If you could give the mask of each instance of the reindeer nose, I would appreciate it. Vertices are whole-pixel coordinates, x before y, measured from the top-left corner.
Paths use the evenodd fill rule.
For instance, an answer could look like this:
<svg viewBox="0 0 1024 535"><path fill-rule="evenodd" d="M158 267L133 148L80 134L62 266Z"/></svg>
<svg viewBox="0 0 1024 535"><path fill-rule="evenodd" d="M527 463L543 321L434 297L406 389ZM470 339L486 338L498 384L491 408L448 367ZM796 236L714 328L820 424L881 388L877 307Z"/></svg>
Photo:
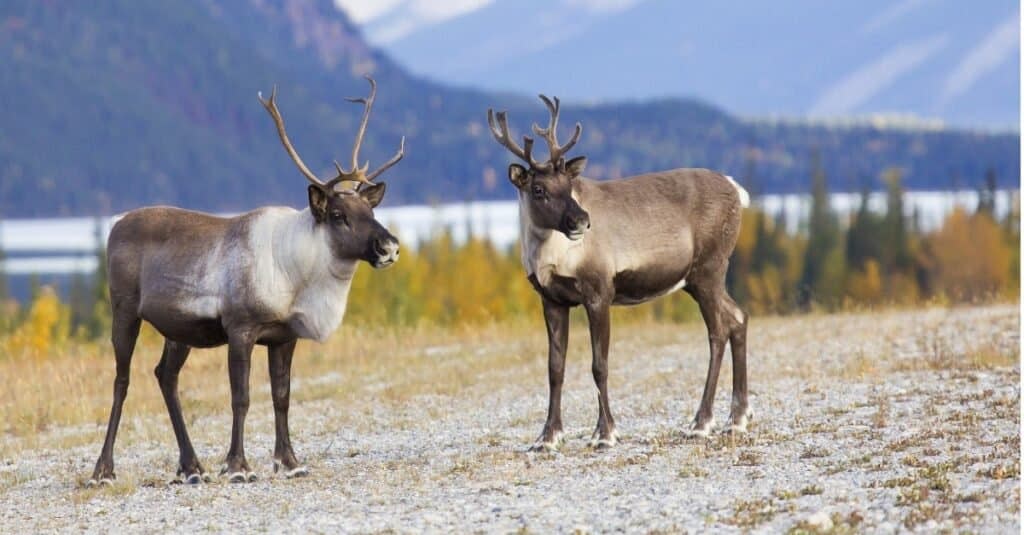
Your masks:
<svg viewBox="0 0 1024 535"><path fill-rule="evenodd" d="M567 226L570 231L575 231L582 232L590 229L591 225L589 216L585 211L577 214L572 214L567 217Z"/></svg>
<svg viewBox="0 0 1024 535"><path fill-rule="evenodd" d="M394 238L389 237L385 238L378 238L373 241L373 250L382 258L396 257L398 254L399 244Z"/></svg>

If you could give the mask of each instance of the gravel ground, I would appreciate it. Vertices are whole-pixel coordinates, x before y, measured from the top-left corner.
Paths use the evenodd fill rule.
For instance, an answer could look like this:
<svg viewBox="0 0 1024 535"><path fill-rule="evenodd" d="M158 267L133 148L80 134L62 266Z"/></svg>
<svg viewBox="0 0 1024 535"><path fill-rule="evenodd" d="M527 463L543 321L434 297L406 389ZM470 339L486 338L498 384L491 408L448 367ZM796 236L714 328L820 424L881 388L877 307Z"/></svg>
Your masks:
<svg viewBox="0 0 1024 535"><path fill-rule="evenodd" d="M374 401L385 385L367 384L357 404L334 397L292 404L292 441L313 472L310 477L289 480L273 475L270 463L273 436L270 406L254 405L249 412L247 454L262 478L251 484L169 485L178 457L166 416L132 416L130 394L115 457L120 480L112 489L83 489L102 440L101 425L49 430L55 441L73 434L93 437L86 445L26 451L0 461L0 531L242 531L399 532L742 531L902 531L908 529L1019 533L1020 524L1020 436L1019 313L1016 305L763 320L752 325L750 338L751 432L737 437L717 433L708 439L683 439L680 431L696 411L706 366L706 342L693 327L671 344L651 342L623 327L614 333L611 360L611 401L622 442L610 451L595 452L585 447L597 414L596 392L589 377L589 355L570 354L563 403L567 440L560 453L524 453L543 423L547 395L543 355L516 367L493 370L488 379L451 395L417 395L399 404ZM190 421L198 453L212 469L228 443L229 409L226 398L222 409ZM503 351L497 347L435 348L423 352L423 367L458 358L486 359ZM729 366L725 364L715 411L718 422L728 420ZM302 379L301 364L297 362L296 393L314 382L329 385L337 375ZM133 427L160 427L159 440L133 439Z"/></svg>

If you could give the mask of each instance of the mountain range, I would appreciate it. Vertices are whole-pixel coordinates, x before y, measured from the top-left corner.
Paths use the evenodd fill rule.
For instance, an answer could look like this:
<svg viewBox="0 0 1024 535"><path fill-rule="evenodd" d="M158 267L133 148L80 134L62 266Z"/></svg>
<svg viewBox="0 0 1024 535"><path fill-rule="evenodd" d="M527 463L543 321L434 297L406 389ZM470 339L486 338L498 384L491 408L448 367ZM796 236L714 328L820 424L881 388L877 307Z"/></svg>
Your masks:
<svg viewBox="0 0 1024 535"><path fill-rule="evenodd" d="M545 121L544 107L530 93L469 89L414 74L365 40L359 27L329 0L184 0L179 2L8 0L0 4L0 95L0 216L21 217L110 214L146 204L172 204L201 210L238 211L265 204L305 205L305 183L282 149L269 118L255 97L277 85L279 105L293 140L306 163L324 177L333 171L332 160L346 161L362 109L341 98L366 94L365 74L373 74L380 88L362 153L374 165L391 156L403 134L407 139L406 158L383 177L389 184L387 205L515 197L503 174L511 156L493 141L486 127L486 108L508 109L516 133L525 132L531 121ZM585 131L575 153L589 155L588 177L606 178L680 166L710 167L738 177L754 193L806 190L812 153L817 153L834 189L879 188L878 175L888 166L901 166L908 188L945 189L952 185L975 186L990 168L1003 186L1016 187L1019 181L1019 135L1014 132L896 127L869 122L849 124L744 119L698 99L674 97L592 103L570 97L563 106L562 125L582 121ZM537 80L530 92L558 88L554 80Z"/></svg>
<svg viewBox="0 0 1024 535"><path fill-rule="evenodd" d="M681 0L337 0L359 18L368 38L413 72L447 83L490 89L533 93L539 85L575 101L595 101L691 96L746 116L784 115L829 118L876 114L912 115L962 127L1017 128L1019 112L1020 15L1017 1L907 0L874 0L844 1L797 0L704 2Z"/></svg>

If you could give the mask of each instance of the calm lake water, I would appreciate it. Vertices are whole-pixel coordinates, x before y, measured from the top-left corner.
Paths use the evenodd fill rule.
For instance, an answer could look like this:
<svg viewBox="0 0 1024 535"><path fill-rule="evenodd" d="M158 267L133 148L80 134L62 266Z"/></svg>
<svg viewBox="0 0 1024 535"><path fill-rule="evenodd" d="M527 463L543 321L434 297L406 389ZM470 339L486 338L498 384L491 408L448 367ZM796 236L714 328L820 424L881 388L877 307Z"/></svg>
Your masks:
<svg viewBox="0 0 1024 535"><path fill-rule="evenodd" d="M15 278L38 274L46 281L50 277L64 278L75 273L92 273L96 267L95 251L100 241L105 239L116 216L104 218L18 219L0 220L0 245L7 257L0 267L10 277ZM499 201L419 206L406 206L377 209L377 217L399 237L403 245L411 247L443 230L449 230L457 241L463 241L468 234L487 237L500 248L514 245L518 235L518 207L515 201ZM921 228L926 231L938 228L946 215L957 205L973 211L978 204L978 193L974 191L946 191L928 192L907 192L904 202L907 217L915 215ZM810 198L806 195L765 195L755 201L771 216L781 217L790 231L800 230L810 208ZM859 207L861 200L859 194L838 193L831 195L831 206L844 224ZM1019 206L1019 190L1003 190L996 194L996 212L1001 218L1014 206ZM869 208L878 211L885 211L885 193L877 192L868 196Z"/></svg>

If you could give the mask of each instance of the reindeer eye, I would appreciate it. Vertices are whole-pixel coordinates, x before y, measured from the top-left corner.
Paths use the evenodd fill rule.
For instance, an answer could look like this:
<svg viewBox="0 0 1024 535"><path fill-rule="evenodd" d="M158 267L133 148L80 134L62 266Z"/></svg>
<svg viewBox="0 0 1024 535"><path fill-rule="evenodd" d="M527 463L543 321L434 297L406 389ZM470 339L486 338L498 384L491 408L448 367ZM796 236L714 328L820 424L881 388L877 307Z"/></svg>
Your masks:
<svg viewBox="0 0 1024 535"><path fill-rule="evenodd" d="M545 193L544 189L540 186L538 185L534 185L532 189L534 197L538 199L541 199L545 197Z"/></svg>
<svg viewBox="0 0 1024 535"><path fill-rule="evenodd" d="M347 220L344 214L341 211L335 210L330 213L331 220L334 222L347 224Z"/></svg>

